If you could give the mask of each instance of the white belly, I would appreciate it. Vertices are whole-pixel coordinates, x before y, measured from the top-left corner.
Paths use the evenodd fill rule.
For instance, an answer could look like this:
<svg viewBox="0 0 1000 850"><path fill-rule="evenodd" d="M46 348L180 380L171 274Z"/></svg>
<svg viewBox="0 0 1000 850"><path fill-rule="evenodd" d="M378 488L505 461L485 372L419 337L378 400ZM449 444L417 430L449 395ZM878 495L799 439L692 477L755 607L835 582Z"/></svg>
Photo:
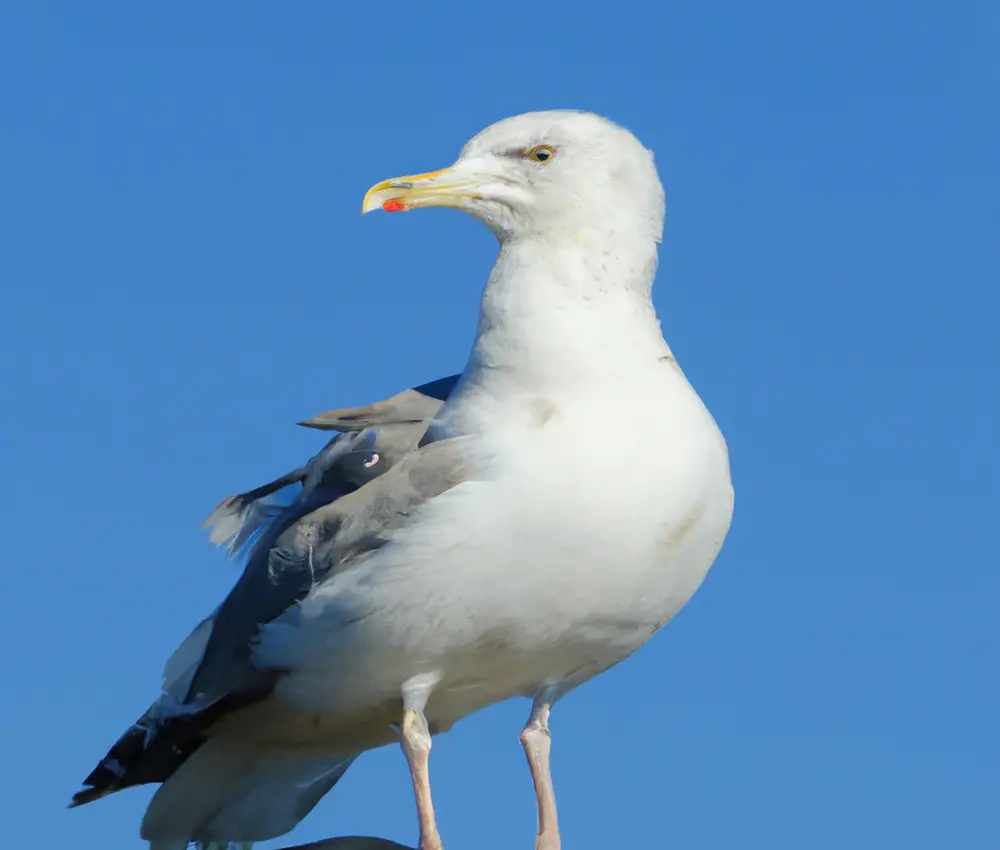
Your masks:
<svg viewBox="0 0 1000 850"><path fill-rule="evenodd" d="M704 579L728 530L733 504L725 444L693 394L694 403L665 411L661 421L642 420L616 434L603 427L581 428L576 415L593 422L590 410L566 410L532 431L512 431L490 445L499 455L483 480L469 481L432 502L411 526L374 556L320 586L300 607L267 628L258 651L260 663L291 670L277 695L298 705L349 715L399 698L401 685L418 673L440 679L427 710L444 725L489 703L532 692L545 682L564 681L571 687L619 661L643 643L684 605Z"/></svg>

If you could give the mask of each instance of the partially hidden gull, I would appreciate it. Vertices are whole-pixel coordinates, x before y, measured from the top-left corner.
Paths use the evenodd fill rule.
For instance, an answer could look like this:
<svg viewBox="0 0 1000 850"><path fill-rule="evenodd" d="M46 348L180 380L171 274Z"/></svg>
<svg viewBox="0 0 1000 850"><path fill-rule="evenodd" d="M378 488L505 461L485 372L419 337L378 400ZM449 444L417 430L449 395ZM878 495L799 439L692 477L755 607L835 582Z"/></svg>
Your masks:
<svg viewBox="0 0 1000 850"><path fill-rule="evenodd" d="M163 694L111 749L74 798L75 806L135 784L160 783L140 827L152 850L182 850L192 841L205 848L270 839L294 828L362 752L400 740L408 764L417 805L420 850L440 850L427 767L432 737L485 706L519 695L533 700L521 737L535 787L538 821L535 850L558 850L560 842L549 762L549 712L561 696L630 655L676 614L700 585L724 542L734 507L727 448L715 422L683 374L662 335L651 297L665 201L651 154L629 131L590 113L551 110L500 120L473 138L450 168L378 183L365 196L362 210L454 206L483 221L499 239L500 253L483 292L475 341L463 372L372 405L323 414L303 424L339 432L308 464L271 483L224 501L210 518L213 540L246 557L245 571L223 603L193 631L165 665Z"/></svg>

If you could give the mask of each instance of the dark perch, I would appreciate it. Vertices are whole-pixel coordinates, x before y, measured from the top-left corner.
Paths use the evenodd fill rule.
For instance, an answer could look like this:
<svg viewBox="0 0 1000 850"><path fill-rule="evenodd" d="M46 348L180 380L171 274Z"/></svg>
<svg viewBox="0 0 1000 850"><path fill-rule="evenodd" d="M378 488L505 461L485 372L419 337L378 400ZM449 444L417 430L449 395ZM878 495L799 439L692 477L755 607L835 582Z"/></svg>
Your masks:
<svg viewBox="0 0 1000 850"><path fill-rule="evenodd" d="M284 848L284 850L411 850L413 849L389 840L371 837L349 836L328 839L307 844Z"/></svg>

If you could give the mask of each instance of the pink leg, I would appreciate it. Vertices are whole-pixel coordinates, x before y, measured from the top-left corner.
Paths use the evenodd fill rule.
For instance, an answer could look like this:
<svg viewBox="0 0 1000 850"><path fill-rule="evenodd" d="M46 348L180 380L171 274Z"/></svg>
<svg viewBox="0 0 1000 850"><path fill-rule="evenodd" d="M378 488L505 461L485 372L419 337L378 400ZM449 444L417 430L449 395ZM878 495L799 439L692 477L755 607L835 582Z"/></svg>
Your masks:
<svg viewBox="0 0 1000 850"><path fill-rule="evenodd" d="M432 800L428 767L428 760L431 747L431 737L423 712L412 708L405 708L401 730L402 736L402 747L410 769L416 802L420 834L419 841L419 850L442 850L442 843L437 828Z"/></svg>
<svg viewBox="0 0 1000 850"><path fill-rule="evenodd" d="M552 699L551 689L545 689L536 696L528 722L519 736L526 753L534 784L538 816L538 827L535 845L536 850L560 850L561 844L558 826L556 804L550 769L551 736L548 727L548 720Z"/></svg>

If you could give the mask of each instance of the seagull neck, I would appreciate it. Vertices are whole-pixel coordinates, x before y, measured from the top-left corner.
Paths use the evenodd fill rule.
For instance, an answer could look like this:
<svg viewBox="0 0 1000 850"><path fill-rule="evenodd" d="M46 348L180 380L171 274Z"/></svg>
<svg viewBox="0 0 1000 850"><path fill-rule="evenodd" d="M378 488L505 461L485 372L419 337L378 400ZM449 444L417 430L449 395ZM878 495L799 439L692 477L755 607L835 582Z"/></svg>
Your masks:
<svg viewBox="0 0 1000 850"><path fill-rule="evenodd" d="M500 372L532 386L596 380L603 376L617 381L643 363L652 363L670 352L661 334L650 293L657 262L656 241L614 234L578 233L563 239L532 237L505 241L483 294L477 338L467 372Z"/></svg>

